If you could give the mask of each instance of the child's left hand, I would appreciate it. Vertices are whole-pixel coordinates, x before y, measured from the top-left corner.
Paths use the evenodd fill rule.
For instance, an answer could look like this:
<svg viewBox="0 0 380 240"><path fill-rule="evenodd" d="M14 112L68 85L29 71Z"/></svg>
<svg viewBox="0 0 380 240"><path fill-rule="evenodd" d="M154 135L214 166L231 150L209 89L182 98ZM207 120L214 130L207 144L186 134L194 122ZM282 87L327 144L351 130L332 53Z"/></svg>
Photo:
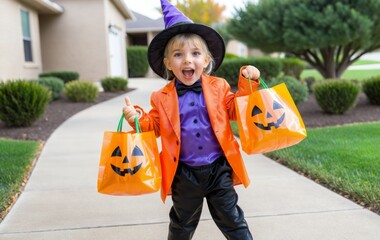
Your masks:
<svg viewBox="0 0 380 240"><path fill-rule="evenodd" d="M260 76L260 71L255 67L251 65L249 65L244 69L242 71L242 75L246 78L250 78L252 80L257 80Z"/></svg>

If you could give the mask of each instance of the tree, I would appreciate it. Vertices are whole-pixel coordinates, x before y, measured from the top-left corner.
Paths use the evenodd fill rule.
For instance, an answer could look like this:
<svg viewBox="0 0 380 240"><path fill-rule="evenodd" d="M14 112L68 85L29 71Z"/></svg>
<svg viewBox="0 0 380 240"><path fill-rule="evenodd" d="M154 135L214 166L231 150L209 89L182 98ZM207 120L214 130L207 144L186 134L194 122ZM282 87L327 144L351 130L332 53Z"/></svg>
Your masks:
<svg viewBox="0 0 380 240"><path fill-rule="evenodd" d="M221 21L223 11L225 10L225 6L220 4L213 0L177 0L176 7L194 22L204 24L210 26L214 23Z"/></svg>
<svg viewBox="0 0 380 240"><path fill-rule="evenodd" d="M244 9L237 10L234 17L228 24L228 30L236 38L251 47L258 48L266 52L283 52L291 54L306 61L317 70L326 78L339 78L347 68L364 54L380 48L380 0L369 0L365 1L347 0L262 0L257 4L247 3Z"/></svg>

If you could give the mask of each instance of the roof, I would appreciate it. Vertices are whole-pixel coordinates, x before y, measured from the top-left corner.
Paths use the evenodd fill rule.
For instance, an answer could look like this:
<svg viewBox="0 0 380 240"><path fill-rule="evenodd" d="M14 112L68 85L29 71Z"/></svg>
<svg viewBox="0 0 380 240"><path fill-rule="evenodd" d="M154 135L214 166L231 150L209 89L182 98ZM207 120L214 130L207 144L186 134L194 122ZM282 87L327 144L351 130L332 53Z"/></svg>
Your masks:
<svg viewBox="0 0 380 240"><path fill-rule="evenodd" d="M134 19L134 15L133 14L126 5L124 1L125 0L111 0L115 5L120 12L126 20L127 19Z"/></svg>
<svg viewBox="0 0 380 240"><path fill-rule="evenodd" d="M164 29L165 27L164 20L163 22L163 17L160 18L155 20L148 17L139 13L132 11L133 15L135 16L135 20L127 20L126 23L126 32L129 33L147 32L152 31L160 31Z"/></svg>
<svg viewBox="0 0 380 240"><path fill-rule="evenodd" d="M39 14L59 14L64 12L64 8L58 4L50 0L18 0L36 10ZM124 1L125 0L111 0L115 5L119 12L122 14L125 19L134 19L134 15L133 14L126 5Z"/></svg>
<svg viewBox="0 0 380 240"><path fill-rule="evenodd" d="M63 7L62 7L56 3L49 0L19 0L23 3L31 7L41 14L59 14L63 12L64 11Z"/></svg>

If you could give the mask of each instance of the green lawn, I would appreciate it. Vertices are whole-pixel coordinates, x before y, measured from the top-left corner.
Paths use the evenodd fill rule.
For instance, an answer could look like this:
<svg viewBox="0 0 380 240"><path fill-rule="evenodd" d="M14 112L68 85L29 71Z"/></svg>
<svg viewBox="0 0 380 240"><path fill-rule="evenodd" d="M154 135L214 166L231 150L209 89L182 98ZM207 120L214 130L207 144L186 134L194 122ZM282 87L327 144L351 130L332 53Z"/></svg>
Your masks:
<svg viewBox="0 0 380 240"><path fill-rule="evenodd" d="M341 78L343 79L354 80L364 80L374 76L380 76L380 69L371 69L369 70L346 70ZM323 79L319 72L313 69L307 69L302 72L301 77L303 79L307 77L313 77L319 80L322 79Z"/></svg>
<svg viewBox="0 0 380 240"><path fill-rule="evenodd" d="M351 65L360 65L375 64L380 64L380 61L368 60L359 60L355 62Z"/></svg>
<svg viewBox="0 0 380 240"><path fill-rule="evenodd" d="M36 156L39 147L39 143L34 141L19 141L0 139L0 219L6 209L12 201L11 198L19 191L21 186L24 179L27 175L29 171L28 170Z"/></svg>
<svg viewBox="0 0 380 240"><path fill-rule="evenodd" d="M297 145L284 149L272 152L266 155L272 158L281 160L284 164L289 166L293 169L302 171L321 181L331 187L341 192L347 193L351 196L375 207L380 208L380 152L378 149L380 145L380 122L374 123L357 124L337 127L331 127L308 130L308 137L303 141Z"/></svg>
<svg viewBox="0 0 380 240"><path fill-rule="evenodd" d="M380 209L380 152L378 149L380 145L380 122L375 123L369 123L313 129L308 129L308 137L300 143L291 147L265 154L270 158L275 159L295 170L303 172L320 181L325 185L335 190L348 194L355 199L357 199L376 209ZM236 123L231 123L235 133L238 133Z"/></svg>
<svg viewBox="0 0 380 240"><path fill-rule="evenodd" d="M380 76L380 69L372 69L368 70L346 70L341 78L345 79L354 80L362 80L367 79L374 76ZM318 80L323 79L323 78L317 70L311 69L306 69L301 73L301 78L303 79L307 77L313 77L317 79ZM352 66L365 65L376 64L380 64L380 61L368 60L358 60L352 64Z"/></svg>

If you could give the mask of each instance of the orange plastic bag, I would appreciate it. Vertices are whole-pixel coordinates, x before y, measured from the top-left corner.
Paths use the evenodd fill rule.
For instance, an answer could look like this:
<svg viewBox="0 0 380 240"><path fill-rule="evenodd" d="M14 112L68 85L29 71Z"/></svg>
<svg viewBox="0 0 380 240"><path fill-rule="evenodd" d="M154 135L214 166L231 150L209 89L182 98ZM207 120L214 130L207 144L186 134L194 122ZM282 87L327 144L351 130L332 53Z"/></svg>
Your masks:
<svg viewBox="0 0 380 240"><path fill-rule="evenodd" d="M296 106L284 82L271 88L267 87L264 81L260 77L260 83L266 88L253 92L249 95L235 98L236 111L239 134L243 151L248 154L263 153L285 148L296 144L303 140L307 135L304 123Z"/></svg>
<svg viewBox="0 0 380 240"><path fill-rule="evenodd" d="M99 167L97 187L100 193L112 195L139 195L157 192L161 186L161 168L159 154L155 135L153 131L147 132L141 132L140 126L137 119L135 119L136 129L137 132L122 132L122 124L125 116L121 116L118 127L117 132L105 132L104 134Z"/></svg>

